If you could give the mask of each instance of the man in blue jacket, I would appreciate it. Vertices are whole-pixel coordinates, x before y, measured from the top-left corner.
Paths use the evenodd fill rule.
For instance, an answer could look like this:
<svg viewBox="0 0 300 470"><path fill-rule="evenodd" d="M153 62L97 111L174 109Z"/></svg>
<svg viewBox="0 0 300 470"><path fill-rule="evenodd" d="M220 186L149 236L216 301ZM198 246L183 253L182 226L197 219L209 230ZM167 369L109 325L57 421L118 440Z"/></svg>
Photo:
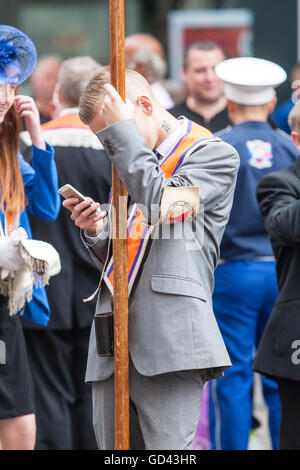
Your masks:
<svg viewBox="0 0 300 470"><path fill-rule="evenodd" d="M222 62L216 68L216 73L225 83L225 94L227 98L230 117L234 125L222 133L221 138L235 148L240 156L240 166L231 215L221 245L221 260L215 275L214 308L217 320L232 361L232 367L224 372L224 376L214 381L211 391L211 408L210 425L213 448L241 450L247 449L251 426L253 375L252 368L253 352L260 340L271 311L278 295L274 256L256 200L256 187L261 178L271 172L290 166L297 157L297 153L290 139L281 132L273 129L267 121L269 115L276 105L276 96L274 88L286 79L286 73L278 65L260 59L250 58L239 58ZM263 383L264 396L269 409L269 422L273 448L277 448L280 417L280 405L276 383L264 378Z"/></svg>
<svg viewBox="0 0 300 470"><path fill-rule="evenodd" d="M286 133L291 134L291 129L288 120L289 114L293 108L297 100L299 100L300 71L300 63L296 63L292 69L290 74L291 96L285 101L278 106L275 110L272 116L279 128L286 132Z"/></svg>

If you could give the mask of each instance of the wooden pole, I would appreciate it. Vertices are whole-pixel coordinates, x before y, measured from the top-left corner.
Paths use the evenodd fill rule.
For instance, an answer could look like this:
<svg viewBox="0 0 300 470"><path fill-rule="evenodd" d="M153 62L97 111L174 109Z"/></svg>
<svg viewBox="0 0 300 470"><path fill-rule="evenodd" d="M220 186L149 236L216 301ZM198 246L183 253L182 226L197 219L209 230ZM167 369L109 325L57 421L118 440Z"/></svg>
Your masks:
<svg viewBox="0 0 300 470"><path fill-rule="evenodd" d="M127 205L126 190L120 180L115 167L112 171L112 201L114 209L114 215L113 226L115 231L113 241L114 287L114 358L115 416L115 450L128 450L130 446L129 415L129 363L128 340L128 266L127 243ZM125 102L126 97L125 92L125 33L124 0L110 0L110 48L111 82Z"/></svg>

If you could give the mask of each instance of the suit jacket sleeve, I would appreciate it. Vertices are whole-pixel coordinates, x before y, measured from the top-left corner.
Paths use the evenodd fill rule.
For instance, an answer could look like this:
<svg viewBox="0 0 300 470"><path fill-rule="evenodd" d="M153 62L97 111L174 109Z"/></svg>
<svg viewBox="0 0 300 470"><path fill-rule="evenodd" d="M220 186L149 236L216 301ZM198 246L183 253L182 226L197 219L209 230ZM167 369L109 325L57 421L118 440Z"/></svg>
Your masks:
<svg viewBox="0 0 300 470"><path fill-rule="evenodd" d="M293 246L300 242L300 201L294 187L282 174L282 172L273 173L263 178L257 186L257 197L261 213L264 219L266 229L272 239L281 245L288 246Z"/></svg>
<svg viewBox="0 0 300 470"><path fill-rule="evenodd" d="M142 136L134 120L125 120L117 123L97 133L98 137L103 145L112 163L116 168L120 177L130 196L139 206L149 224L156 223L159 216L159 207L164 187L169 186L179 187L184 186L196 186L200 188L200 201L204 206L205 211L209 211L216 206L227 193L234 189L239 163L238 153L228 144L221 141L204 144L202 148L198 150L191 156L185 162L170 179L166 179L158 163L157 157L151 150Z"/></svg>
<svg viewBox="0 0 300 470"><path fill-rule="evenodd" d="M105 217L104 222L104 226L102 231L99 235L95 237L91 237L87 235L85 231L80 231L81 238L84 244L88 249L93 260L99 269L102 270L104 264L106 260L109 243L109 226L108 217Z"/></svg>

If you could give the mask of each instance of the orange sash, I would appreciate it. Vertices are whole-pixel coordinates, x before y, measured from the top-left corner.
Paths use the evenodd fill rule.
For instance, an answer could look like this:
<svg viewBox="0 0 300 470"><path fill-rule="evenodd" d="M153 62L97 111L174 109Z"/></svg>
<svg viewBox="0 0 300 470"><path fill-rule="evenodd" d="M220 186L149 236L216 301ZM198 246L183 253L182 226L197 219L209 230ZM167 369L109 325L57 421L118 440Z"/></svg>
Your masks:
<svg viewBox="0 0 300 470"><path fill-rule="evenodd" d="M83 128L89 130L88 126L84 125L80 119L78 113L71 113L59 117L53 120L47 122L42 125L42 131L53 130L67 127L68 128L81 129Z"/></svg>
<svg viewBox="0 0 300 470"><path fill-rule="evenodd" d="M154 227L146 225L143 214L135 203L128 219L128 291L130 292L142 261L150 235ZM188 120L186 133L176 144L170 152L159 164L166 178L170 179L177 170L192 153L201 145L207 141L218 140L205 128ZM110 291L113 295L113 278L114 272L112 258L105 269L104 279Z"/></svg>
<svg viewBox="0 0 300 470"><path fill-rule="evenodd" d="M13 230L14 220L14 214L10 212L7 212L6 215L6 223L5 232L8 237Z"/></svg>
<svg viewBox="0 0 300 470"><path fill-rule="evenodd" d="M1 220L0 221L0 236L10 236L11 232L19 227L19 215L14 214L10 212L3 212L3 226Z"/></svg>

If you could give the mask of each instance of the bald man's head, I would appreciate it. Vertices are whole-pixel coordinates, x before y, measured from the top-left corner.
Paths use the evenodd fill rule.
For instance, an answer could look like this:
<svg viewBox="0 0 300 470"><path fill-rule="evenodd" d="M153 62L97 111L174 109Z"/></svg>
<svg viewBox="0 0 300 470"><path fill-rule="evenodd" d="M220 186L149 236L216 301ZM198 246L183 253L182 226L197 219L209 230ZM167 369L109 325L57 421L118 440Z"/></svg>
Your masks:
<svg viewBox="0 0 300 470"><path fill-rule="evenodd" d="M80 98L80 119L86 124L90 123L99 111L105 95L104 85L110 82L111 78L110 73L110 67L107 66L93 74ZM157 104L150 86L148 82L141 75L134 71L126 68L125 79L126 97L136 106L137 99L141 96L146 95L153 103Z"/></svg>
<svg viewBox="0 0 300 470"><path fill-rule="evenodd" d="M59 56L53 55L46 55L39 58L37 65L29 80L32 88L35 99L45 101L51 101L54 89L57 82L59 70L62 62L62 60Z"/></svg>
<svg viewBox="0 0 300 470"><path fill-rule="evenodd" d="M162 45L159 40L152 36L148 34L140 33L142 34L134 34L126 37L125 42L125 55L126 63L130 61L133 56L141 49L148 49L155 53L159 55L162 60L165 60L165 53Z"/></svg>

